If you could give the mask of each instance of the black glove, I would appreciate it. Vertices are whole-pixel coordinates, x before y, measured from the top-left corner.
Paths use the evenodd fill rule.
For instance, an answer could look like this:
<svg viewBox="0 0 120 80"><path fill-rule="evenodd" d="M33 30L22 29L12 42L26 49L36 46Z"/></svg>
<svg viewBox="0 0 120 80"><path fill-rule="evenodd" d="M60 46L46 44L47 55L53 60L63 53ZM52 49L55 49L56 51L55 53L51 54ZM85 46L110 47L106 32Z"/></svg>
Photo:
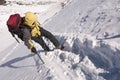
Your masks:
<svg viewBox="0 0 120 80"><path fill-rule="evenodd" d="M31 50L32 53L37 54L37 51L35 47L34 46Z"/></svg>

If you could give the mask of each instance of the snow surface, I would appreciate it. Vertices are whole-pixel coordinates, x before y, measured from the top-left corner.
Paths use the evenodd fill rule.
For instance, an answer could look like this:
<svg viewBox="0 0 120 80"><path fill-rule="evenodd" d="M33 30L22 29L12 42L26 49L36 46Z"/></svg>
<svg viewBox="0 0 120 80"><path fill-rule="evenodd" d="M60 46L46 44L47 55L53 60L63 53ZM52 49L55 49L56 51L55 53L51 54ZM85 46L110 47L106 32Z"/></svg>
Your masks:
<svg viewBox="0 0 120 80"><path fill-rule="evenodd" d="M120 34L120 27L119 29L120 23L120 0L64 0L10 0L5 0L7 1L6 5L1 5L0 8L0 16L1 14L0 23L0 38L1 36L0 42L1 46L0 47L0 80L56 80L119 80L120 78L120 42L119 36ZM37 55L33 56L29 50L27 48L22 41L19 45L15 40L10 34L7 29L6 22L10 14L16 13L20 13L23 17L26 11L32 11L38 14L38 19L42 25L46 30L48 30L54 34L61 44L65 41L64 45L66 49L62 51L60 50L49 51L47 55L44 54L40 45L34 42L35 45L41 57L45 62L44 66L39 59ZM53 44L49 41L50 40L45 39L47 44L51 49L54 48Z"/></svg>

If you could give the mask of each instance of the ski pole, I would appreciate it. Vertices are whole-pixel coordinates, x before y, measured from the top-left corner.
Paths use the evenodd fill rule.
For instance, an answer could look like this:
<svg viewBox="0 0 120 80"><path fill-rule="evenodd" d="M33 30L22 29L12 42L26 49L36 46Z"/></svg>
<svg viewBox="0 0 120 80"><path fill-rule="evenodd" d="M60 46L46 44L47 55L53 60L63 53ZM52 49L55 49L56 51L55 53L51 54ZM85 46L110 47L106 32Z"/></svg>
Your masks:
<svg viewBox="0 0 120 80"><path fill-rule="evenodd" d="M18 39L15 37L14 37L17 42L20 43Z"/></svg>
<svg viewBox="0 0 120 80"><path fill-rule="evenodd" d="M37 54L39 58L42 62L44 65L44 62L39 54L37 52Z"/></svg>

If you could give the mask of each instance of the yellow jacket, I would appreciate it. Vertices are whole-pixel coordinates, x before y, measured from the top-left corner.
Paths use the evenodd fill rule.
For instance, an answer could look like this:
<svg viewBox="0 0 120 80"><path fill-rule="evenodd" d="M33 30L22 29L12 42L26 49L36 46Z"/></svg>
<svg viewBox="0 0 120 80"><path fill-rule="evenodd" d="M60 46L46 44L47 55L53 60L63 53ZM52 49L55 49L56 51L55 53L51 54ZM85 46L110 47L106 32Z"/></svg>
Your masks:
<svg viewBox="0 0 120 80"><path fill-rule="evenodd" d="M22 29L22 31L24 35L24 41L26 46L30 49L32 49L34 47L33 43L31 39L31 37L37 37L41 35L40 28L40 24L37 20L37 18L36 14L35 14L31 12L26 12L25 15L24 22L22 22L26 25L25 28ZM29 26L30 29L28 29Z"/></svg>
<svg viewBox="0 0 120 80"><path fill-rule="evenodd" d="M40 24L37 20L37 18L36 14L35 14L31 12L26 12L25 15L25 19L24 24L31 28L31 33L32 37L36 37L41 35L40 30Z"/></svg>

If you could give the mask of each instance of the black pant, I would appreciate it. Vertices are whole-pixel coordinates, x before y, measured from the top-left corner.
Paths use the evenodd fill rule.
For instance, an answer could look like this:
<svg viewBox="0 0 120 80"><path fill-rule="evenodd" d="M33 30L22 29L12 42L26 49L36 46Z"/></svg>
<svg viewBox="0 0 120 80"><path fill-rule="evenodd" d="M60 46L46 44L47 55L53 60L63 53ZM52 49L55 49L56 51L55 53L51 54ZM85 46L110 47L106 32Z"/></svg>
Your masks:
<svg viewBox="0 0 120 80"><path fill-rule="evenodd" d="M50 51L49 47L47 46L42 38L42 36L46 37L47 38L53 43L55 47L59 46L60 44L53 34L46 30L42 28L40 28L41 36L37 37L33 37L32 40L33 40L41 45L44 50L46 51Z"/></svg>

